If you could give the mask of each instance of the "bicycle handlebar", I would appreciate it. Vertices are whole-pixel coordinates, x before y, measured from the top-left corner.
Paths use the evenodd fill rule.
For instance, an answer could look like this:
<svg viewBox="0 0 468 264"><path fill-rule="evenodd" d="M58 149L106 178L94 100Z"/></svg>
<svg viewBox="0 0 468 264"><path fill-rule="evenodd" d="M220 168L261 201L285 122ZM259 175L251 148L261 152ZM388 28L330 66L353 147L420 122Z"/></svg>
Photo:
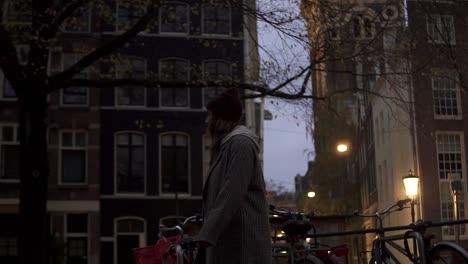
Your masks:
<svg viewBox="0 0 468 264"><path fill-rule="evenodd" d="M390 206L383 211L381 212L377 212L370 214L365 214L361 213L357 210L354 211L354 215L356 216L365 217L374 217L378 218L387 214L391 212L392 209L397 208L397 210L402 210L406 204L412 201L410 198L406 198L408 199L399 200L393 205Z"/></svg>

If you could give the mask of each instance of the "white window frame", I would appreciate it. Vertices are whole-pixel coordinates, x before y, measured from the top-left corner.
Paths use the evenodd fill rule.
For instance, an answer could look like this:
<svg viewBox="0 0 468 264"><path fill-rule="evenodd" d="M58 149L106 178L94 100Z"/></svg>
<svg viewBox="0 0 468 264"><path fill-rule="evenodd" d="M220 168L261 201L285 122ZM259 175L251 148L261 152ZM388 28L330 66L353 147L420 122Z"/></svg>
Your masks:
<svg viewBox="0 0 468 264"><path fill-rule="evenodd" d="M229 73L230 79L231 81L233 78L233 65L231 61L219 59L209 59L211 60L206 60L202 61L202 74L203 80L208 81L205 77L206 75L206 66L204 66L208 63L226 63L229 69ZM205 89L207 88L203 88L202 91L202 107L205 108L207 108L205 106L208 102L205 101Z"/></svg>
<svg viewBox="0 0 468 264"><path fill-rule="evenodd" d="M2 159L1 154L1 148L5 145L11 145L20 147L19 136L19 125L16 123L1 123L0 126L0 159ZM5 127L9 127L13 128L13 141L11 142L3 142L3 128ZM3 179L3 177L0 177L0 182L11 183L19 183L20 181L20 173L18 170L18 179ZM2 167L0 173L3 173L3 169Z"/></svg>
<svg viewBox="0 0 468 264"><path fill-rule="evenodd" d="M173 192L163 192L162 183L162 140L163 136L172 135L182 135L187 137L187 152L188 165L187 163L188 170L187 174L188 180L188 193L178 193L178 196L187 197L192 195L192 187L191 189L192 182L191 167L192 169L191 160L191 139L190 134L184 132L178 131L167 131L169 132L160 133L159 136L159 147L158 145L159 153L159 163L157 164L160 164L159 169L159 195L162 196L173 196L176 194Z"/></svg>
<svg viewBox="0 0 468 264"><path fill-rule="evenodd" d="M140 217L130 216L126 216L122 217L118 217L114 219L113 224L114 225L113 230L114 230L113 235L114 242L113 245L113 260L114 258L113 264L117 264L117 256L118 242L118 238L119 234L124 235L138 235L139 237L139 247L145 247L147 243L146 239L147 235L147 223L145 219ZM118 222L122 220L135 220L143 222L143 233L135 232L125 232L119 233L118 230Z"/></svg>
<svg viewBox="0 0 468 264"><path fill-rule="evenodd" d="M90 253L91 249L90 242L90 217L89 213L85 212L78 212L76 213L65 213L64 216L64 233L63 231L64 237L64 242L68 243L68 238L81 238L86 237L87 241L87 263L91 262L90 261ZM87 233L69 233L68 230L68 216L71 214L86 214L87 216Z"/></svg>
<svg viewBox="0 0 468 264"><path fill-rule="evenodd" d="M203 3L201 7L201 27L202 35L209 36L224 36L224 37L228 36L232 36L232 9L230 4L228 3L223 3L219 1L215 1L211 3ZM204 31L205 16L204 7L207 6L212 6L216 7L217 4L221 4L228 9L228 13L229 15L228 20L229 32L226 34L206 33Z"/></svg>
<svg viewBox="0 0 468 264"><path fill-rule="evenodd" d="M185 89L187 90L187 105L185 106L167 106L163 105L162 94L162 88L165 88L161 86L158 90L158 96L159 100L158 104L159 108L164 109L169 109L173 110L180 109L187 109L191 107L190 96L191 95L190 90L187 86ZM182 61L186 63L188 68L187 75L187 80L190 81L191 71L190 62L189 60L177 57L167 57L159 60L158 67L159 68L158 75L162 77L162 66L165 61L171 61L173 60L178 61ZM161 77L158 79L162 79Z"/></svg>
<svg viewBox="0 0 468 264"><path fill-rule="evenodd" d="M32 20L28 22L22 21L10 21L8 20L9 4L10 1L16 1L14 0L5 0L3 4L3 22L4 24L15 25L30 25L32 24ZM31 11L31 19L32 17L32 9Z"/></svg>
<svg viewBox="0 0 468 264"><path fill-rule="evenodd" d="M59 150L58 157L59 155L58 164L58 184L64 186L83 186L88 184L88 169L89 165L88 158L89 154L88 153L88 145L89 147L88 140L89 138L88 131L80 129L64 129L59 131L59 141L58 152ZM75 183L63 182L62 179L63 175L62 174L62 163L63 159L62 154L62 150L79 150L84 151L85 155L84 181L79 183ZM76 133L84 133L85 139L85 147L76 146ZM63 146L63 133L72 133L72 146Z"/></svg>
<svg viewBox="0 0 468 264"><path fill-rule="evenodd" d="M129 130L121 130L123 131L118 131L114 133L114 145L113 162L114 178L113 176L114 182L114 188L113 188L115 196L146 196L147 192L147 135L141 131ZM119 135L124 134L135 134L143 136L143 159L144 163L143 168L144 169L143 176L143 192L139 193L123 192L118 192L117 179L118 175L117 164L118 141L117 139Z"/></svg>
<svg viewBox="0 0 468 264"><path fill-rule="evenodd" d="M119 104L118 101L118 91L119 87L117 85L114 89L114 106L118 108L133 109L139 109L146 108L147 106L147 88L144 86L142 86L143 90L143 104L139 105L135 105ZM126 61L127 59L129 64L132 59L143 61L144 66L144 77L142 78L146 78L148 65L146 59L142 57L134 56L124 56L123 59L123 63L127 63ZM122 71L117 70L117 67L114 67L114 70L113 75L118 79L122 75Z"/></svg>
<svg viewBox="0 0 468 264"><path fill-rule="evenodd" d="M67 33L91 33L92 25L92 15L93 9L91 3L89 3L85 5L87 5L88 13L88 18L87 16L88 22L88 26L86 30L82 31L70 30L66 30L66 26L67 22L68 19L74 16L75 15L70 16L67 20L64 21L61 27L62 32Z"/></svg>
<svg viewBox="0 0 468 264"><path fill-rule="evenodd" d="M432 95L433 99L432 102L434 117L436 119L452 119L461 120L463 115L462 110L462 102L461 98L460 89L458 85L458 80L454 80L455 88L450 90L444 89L435 89L435 82L437 78L439 78L443 79L452 76L456 76L456 72L450 71L446 71L448 72L440 72L444 74L442 75L432 75L431 79ZM451 91L455 92L456 97L457 109L457 115L439 115L436 113L435 106L435 101L434 92L437 91Z"/></svg>
<svg viewBox="0 0 468 264"><path fill-rule="evenodd" d="M437 176L439 183L439 193L440 209L440 213L441 221L445 221L448 219L443 219L443 209L442 204L448 202L442 200L442 185L446 184L450 185L448 174L446 179L441 179L439 173L439 154L444 153L461 153L461 170L462 176L461 180L463 188L463 192L464 200L463 198L465 216L467 215L468 199L467 191L468 191L466 180L466 170L464 133L456 131L436 131L435 135L437 163L436 166ZM441 135L458 135L460 140L460 152L440 152L439 150L438 137ZM443 240L452 240L456 237L453 235L446 235L443 230L450 228L446 226L441 228ZM461 239L468 239L468 230L465 224L465 234L460 234Z"/></svg>
<svg viewBox="0 0 468 264"><path fill-rule="evenodd" d="M428 36L428 43L437 44L445 44L454 45L456 44L456 40L455 21L454 16L450 15L431 14L426 16L426 28ZM451 32L445 32L445 27L448 27L444 23L443 18L451 18L451 23L450 28L448 28ZM450 38L448 42L443 38L448 34ZM437 26L443 26L442 30Z"/></svg>
<svg viewBox="0 0 468 264"><path fill-rule="evenodd" d="M159 34L164 35L189 35L190 29L190 7L188 3L176 1L170 1L163 3L159 8L159 13L158 11L159 19L158 23L159 27ZM162 12L163 6L168 5L174 5L172 4L180 5L184 5L186 9L186 15L187 21L186 32L163 32L162 29Z"/></svg>
<svg viewBox="0 0 468 264"><path fill-rule="evenodd" d="M119 18L119 10L120 2L123 0L116 0L115 12L115 19L114 32L122 32L126 31L134 25L129 25L129 28L121 29L119 27L120 23ZM151 32L148 32L148 29L145 29L138 33L139 34L146 34ZM145 15L147 11L147 7L145 7L144 10L143 16ZM140 18L141 20L141 17Z"/></svg>
<svg viewBox="0 0 468 264"><path fill-rule="evenodd" d="M68 104L64 103L64 90L67 88L61 89L60 90L60 101L59 105L62 107L73 108L80 108L87 107L89 106L90 96L90 91L89 87L85 87L86 91L86 102L83 104ZM62 52L61 55L62 65L62 71L63 71L65 64L65 57L69 55L73 62L71 65L75 64L82 58L82 54L80 53L66 53ZM89 78L89 71L85 70L81 72L82 74L86 75L86 78Z"/></svg>

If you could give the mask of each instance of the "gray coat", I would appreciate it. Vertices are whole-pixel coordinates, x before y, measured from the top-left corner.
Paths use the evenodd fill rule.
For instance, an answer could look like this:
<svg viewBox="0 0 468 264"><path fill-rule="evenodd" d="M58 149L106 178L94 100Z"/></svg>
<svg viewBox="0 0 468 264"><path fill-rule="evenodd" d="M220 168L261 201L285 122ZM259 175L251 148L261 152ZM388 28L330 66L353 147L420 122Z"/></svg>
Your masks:
<svg viewBox="0 0 468 264"><path fill-rule="evenodd" d="M206 250L207 264L270 264L272 260L271 253L271 244L267 204L265 196L265 185L261 165L258 158L259 147L256 142L256 138L245 126L238 126L223 139L220 153L211 167L204 185L203 195L204 217L204 224L196 239L208 242L213 245Z"/></svg>

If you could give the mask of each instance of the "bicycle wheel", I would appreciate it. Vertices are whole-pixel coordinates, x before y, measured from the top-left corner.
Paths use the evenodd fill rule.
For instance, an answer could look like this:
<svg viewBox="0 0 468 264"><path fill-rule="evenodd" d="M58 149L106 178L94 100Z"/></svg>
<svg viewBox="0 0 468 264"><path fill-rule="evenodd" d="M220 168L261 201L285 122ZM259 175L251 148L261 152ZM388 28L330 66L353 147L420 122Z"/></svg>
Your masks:
<svg viewBox="0 0 468 264"><path fill-rule="evenodd" d="M428 253L427 260L428 264L468 264L468 252L463 248L457 244L450 242L441 242L432 247Z"/></svg>

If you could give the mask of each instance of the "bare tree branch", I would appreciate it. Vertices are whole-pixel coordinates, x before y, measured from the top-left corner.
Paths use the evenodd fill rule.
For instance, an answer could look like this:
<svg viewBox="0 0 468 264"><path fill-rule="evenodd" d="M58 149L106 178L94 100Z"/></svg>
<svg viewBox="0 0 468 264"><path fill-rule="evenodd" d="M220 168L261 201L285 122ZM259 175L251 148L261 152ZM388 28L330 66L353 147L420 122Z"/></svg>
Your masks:
<svg viewBox="0 0 468 264"><path fill-rule="evenodd" d="M156 11L156 5L154 1L150 1L146 14L130 29L122 34L116 37L112 40L96 49L69 68L61 73L49 77L49 83L53 90L61 87L56 87L65 80L70 79L76 74L80 72L101 58L111 53L117 48L121 46L125 43L129 41L141 31L145 29L149 22L154 16L154 12Z"/></svg>

